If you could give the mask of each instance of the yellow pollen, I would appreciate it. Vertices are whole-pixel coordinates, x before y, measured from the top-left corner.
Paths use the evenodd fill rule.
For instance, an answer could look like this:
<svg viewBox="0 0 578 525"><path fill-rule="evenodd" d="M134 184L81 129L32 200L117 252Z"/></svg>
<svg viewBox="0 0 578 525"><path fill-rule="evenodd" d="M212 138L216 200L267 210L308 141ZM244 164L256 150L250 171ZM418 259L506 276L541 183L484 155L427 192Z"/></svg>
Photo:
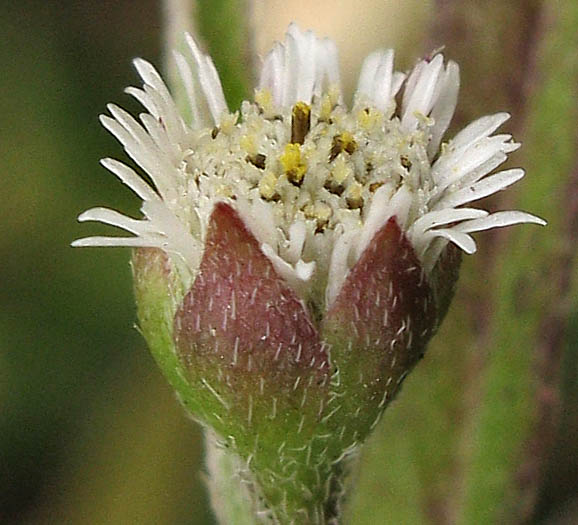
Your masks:
<svg viewBox="0 0 578 525"><path fill-rule="evenodd" d="M332 214L332 208L327 204L323 202L318 201L313 203L308 204L303 210L306 217L310 219L315 219L317 222L317 227L322 228L328 223L330 218Z"/></svg>
<svg viewBox="0 0 578 525"><path fill-rule="evenodd" d="M343 148L347 153L352 154L357 148L357 144L353 136L350 132L345 131L340 134L340 139L343 144Z"/></svg>
<svg viewBox="0 0 578 525"><path fill-rule="evenodd" d="M225 184L220 184L216 189L216 194L219 196L226 197L224 198L229 198L233 197L234 193L230 186Z"/></svg>
<svg viewBox="0 0 578 525"><path fill-rule="evenodd" d="M223 133L229 136L233 131L237 122L239 114L240 113L236 112L232 114L225 114L222 118L220 124L220 128Z"/></svg>
<svg viewBox="0 0 578 525"><path fill-rule="evenodd" d="M331 173L331 181L339 185L343 184L349 176L353 174L353 170L351 166L342 158L344 157L340 157L334 162L334 167Z"/></svg>
<svg viewBox="0 0 578 525"><path fill-rule="evenodd" d="M418 111L414 111L414 115L421 124L426 127L430 127L434 125L435 124L435 120L433 118L429 117Z"/></svg>
<svg viewBox="0 0 578 525"><path fill-rule="evenodd" d="M351 133L347 131L343 131L343 132L339 134L334 136L329 160L332 161L342 152L344 151L351 155L357 150L357 143Z"/></svg>
<svg viewBox="0 0 578 525"><path fill-rule="evenodd" d="M274 107L272 94L270 90L266 89L256 90L254 98L256 103L261 107L264 113L266 118L271 117L274 113Z"/></svg>
<svg viewBox="0 0 578 525"><path fill-rule="evenodd" d="M357 117L358 122L361 127L367 131L371 131L380 121L382 116L381 112L378 111L372 108L364 108L358 112Z"/></svg>
<svg viewBox="0 0 578 525"><path fill-rule="evenodd" d="M355 180L347 189L345 195L347 204L350 208L355 209L360 208L363 204L362 189L364 188Z"/></svg>
<svg viewBox="0 0 578 525"><path fill-rule="evenodd" d="M257 150L256 143L254 135L245 135L240 138L240 147L249 154L253 155L257 154Z"/></svg>
<svg viewBox="0 0 578 525"><path fill-rule="evenodd" d="M267 172L261 179L259 183L259 189L261 196L265 199L272 199L276 192L277 177L271 172Z"/></svg>
<svg viewBox="0 0 578 525"><path fill-rule="evenodd" d="M303 179L307 169L305 162L301 159L301 150L299 144L290 143L285 146L283 154L279 158L283 170L290 182L297 185L300 185Z"/></svg>

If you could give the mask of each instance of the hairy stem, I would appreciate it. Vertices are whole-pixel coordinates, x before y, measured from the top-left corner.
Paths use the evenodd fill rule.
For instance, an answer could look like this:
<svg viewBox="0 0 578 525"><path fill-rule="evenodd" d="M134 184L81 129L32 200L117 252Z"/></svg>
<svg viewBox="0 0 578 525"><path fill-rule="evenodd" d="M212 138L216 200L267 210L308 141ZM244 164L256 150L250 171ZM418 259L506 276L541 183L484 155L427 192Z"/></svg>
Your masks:
<svg viewBox="0 0 578 525"><path fill-rule="evenodd" d="M350 459L334 464L327 486L325 501L309 502L318 508L319 512L305 514L289 515L283 504L277 506L271 505L251 470L247 467L247 462L227 446L225 441L221 439L213 431L205 430L206 466L208 474L207 484L213 509L219 523L225 525L234 523L236 525L270 524L289 525L297 524L306 525L339 525L342 521L341 505L345 490L344 482L350 469Z"/></svg>

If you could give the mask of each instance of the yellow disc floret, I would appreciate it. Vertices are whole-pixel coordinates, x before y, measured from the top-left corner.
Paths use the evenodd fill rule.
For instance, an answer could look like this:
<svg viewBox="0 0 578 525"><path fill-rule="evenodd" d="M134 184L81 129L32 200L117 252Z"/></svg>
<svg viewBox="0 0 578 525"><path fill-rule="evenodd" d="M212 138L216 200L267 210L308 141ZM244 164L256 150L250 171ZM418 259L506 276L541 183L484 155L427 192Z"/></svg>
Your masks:
<svg viewBox="0 0 578 525"><path fill-rule="evenodd" d="M305 206L304 211L305 216L309 219L314 219L317 224L317 231L321 231L329 221L333 212L330 206L323 202L317 201L318 202L311 203Z"/></svg>
<svg viewBox="0 0 578 525"><path fill-rule="evenodd" d="M339 134L334 136L332 148L330 154L329 160L331 161L337 157L340 153L345 152L351 155L357 150L357 143L351 133L347 131L344 131Z"/></svg>
<svg viewBox="0 0 578 525"><path fill-rule="evenodd" d="M254 155L258 153L256 142L254 134L249 134L241 136L239 143L240 147L244 150L250 155Z"/></svg>
<svg viewBox="0 0 578 525"><path fill-rule="evenodd" d="M271 200L275 195L276 191L277 178L273 172L266 172L259 182L259 190L260 194L263 198L267 200Z"/></svg>
<svg viewBox="0 0 578 525"><path fill-rule="evenodd" d="M364 108L357 113L357 120L360 126L366 131L371 131L381 124L383 114L379 111L373 108Z"/></svg>
<svg viewBox="0 0 578 525"><path fill-rule="evenodd" d="M255 91L255 102L259 105L262 110L265 117L268 118L272 116L275 112L275 109L273 101L273 97L271 91L267 89L263 89Z"/></svg>
<svg viewBox="0 0 578 525"><path fill-rule="evenodd" d="M299 186L302 182L307 169L307 167L301 156L301 149L299 144L290 143L285 146L284 152L281 155L279 159L283 170L286 175L288 180L292 183Z"/></svg>

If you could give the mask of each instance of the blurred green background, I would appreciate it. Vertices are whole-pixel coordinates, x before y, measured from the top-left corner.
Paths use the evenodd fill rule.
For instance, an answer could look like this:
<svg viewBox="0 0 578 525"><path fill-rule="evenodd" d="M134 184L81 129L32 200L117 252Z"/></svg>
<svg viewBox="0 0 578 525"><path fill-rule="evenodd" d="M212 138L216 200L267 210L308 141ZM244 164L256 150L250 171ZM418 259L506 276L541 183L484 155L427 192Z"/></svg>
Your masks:
<svg viewBox="0 0 578 525"><path fill-rule="evenodd" d="M197 427L187 420L158 371L134 325L135 321L128 250L75 250L69 247L71 240L98 230L79 226L74 218L84 209L100 202L137 213L138 201L97 163L104 155L121 156L121 149L96 120L108 101L115 100L137 109L121 90L137 80L130 62L136 55L160 62L160 7L156 1L5 1L0 9L0 64L0 140L2 184L0 211L0 311L0 522L11 523L211 523L201 483L201 442Z"/></svg>
<svg viewBox="0 0 578 525"><path fill-rule="evenodd" d="M110 100L136 112L139 108L121 90L138 81L129 61L139 55L161 65L162 11L158 1L23 0L3 3L0 12L0 165L2 180L0 210L0 523L213 523L202 481L202 442L199 430L183 413L136 330L127 249L72 250L68 244L74 239L102 231L101 226L77 225L75 218L83 209L102 204L138 215L138 202L125 187L98 165L98 159L107 155L124 158L118 145L99 124L97 118ZM550 523L578 523L578 493L576 362L578 327L576 300L570 300L570 325L561 344L569 350L563 369L566 394L561 421L535 520ZM433 40L419 31L434 8L433 3L411 2L392 20L396 2L368 2L365 14L378 29L358 47L346 45L355 39L347 10L325 9L322 19L324 26L335 28L348 65L375 46L401 44L401 67L407 67ZM319 20L318 14L307 11L307 1L283 2L284 13L258 35L257 44L264 49L273 38L281 38L286 19ZM460 57L465 77L475 78L475 57ZM471 91L495 100L490 82L479 82ZM554 185L556 172L535 174L528 165L531 177L550 177ZM267 18L267 2L258 3L258 15ZM394 417L403 417L403 392ZM491 105L477 116L500 108ZM449 56L459 56L459 51L448 48ZM474 103L465 99L466 114ZM446 323L460 319L453 312ZM379 30L380 19L389 32ZM461 92L470 90L465 81ZM374 523L389 523L377 517Z"/></svg>

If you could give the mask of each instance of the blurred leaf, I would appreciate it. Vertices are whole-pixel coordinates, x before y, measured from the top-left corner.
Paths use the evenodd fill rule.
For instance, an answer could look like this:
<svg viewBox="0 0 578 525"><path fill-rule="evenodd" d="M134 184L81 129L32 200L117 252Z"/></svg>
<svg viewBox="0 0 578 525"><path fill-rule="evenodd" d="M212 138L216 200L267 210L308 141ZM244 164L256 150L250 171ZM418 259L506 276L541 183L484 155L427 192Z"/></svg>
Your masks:
<svg viewBox="0 0 578 525"><path fill-rule="evenodd" d="M84 209L104 202L118 209L136 211L137 199L118 181L98 165L98 158L107 152L117 157L121 149L99 125L97 117L109 99L121 97L122 88L134 79L129 60L137 51L146 55L155 54L156 31L146 30L156 7L152 2L111 2L105 10L74 0L58 3L24 0L4 6L0 12L0 29L5 45L0 46L3 71L0 80L2 203L0 207L0 249L2 253L0 301L3 314L0 329L0 522L20 522L41 512L50 517L63 494L83 494L89 501L75 501L80 509L100 505L95 493L85 489L95 486L99 475L87 467L90 454L106 447L111 457L123 456L132 445L122 440L131 434L103 419L101 427L91 427L89 408L102 402L103 412L126 415L128 427L132 420L126 412L134 411L134 419L146 418L146 409L111 393L135 371L121 365L146 356L139 334L131 328L134 318L127 250L73 250L69 245L74 238L91 233L91 225L79 226L74 219ZM174 494L187 503L187 517L193 512L195 469L190 469L190 483ZM156 507L150 513L158 517L163 495L158 498L141 498L139 510L145 516L148 503ZM102 505L113 500L118 487L104 484L98 496ZM188 439L181 429L163 427L169 441ZM158 383L148 381L146 394L154 398ZM183 463L176 445L172 462ZM74 469L66 470L63 463L76 460ZM124 503L131 501L127 482ZM70 458L70 452L79 450L81 457ZM174 410L184 419L173 398Z"/></svg>
<svg viewBox="0 0 578 525"><path fill-rule="evenodd" d="M576 438L578 432L578 297L575 297L573 307L573 318L570 323L570 327L566 343L568 347L562 364L563 386L563 404L561 408L560 429L555 442L543 485L541 491L538 511L541 518L553 517L563 513L576 523L578 516L578 499L576 499L576 480L578 480L578 442ZM555 520L543 522L553 523Z"/></svg>
<svg viewBox="0 0 578 525"><path fill-rule="evenodd" d="M31 523L81 523L121 525L128 523L150 524L175 523L197 525L213 523L203 494L201 474L198 470L203 447L200 430L190 423L150 360L143 355L140 359L130 359L104 380L100 397L86 410L78 440L70 446L66 465L61 471L57 490L48 494L47 505L34 515Z"/></svg>

